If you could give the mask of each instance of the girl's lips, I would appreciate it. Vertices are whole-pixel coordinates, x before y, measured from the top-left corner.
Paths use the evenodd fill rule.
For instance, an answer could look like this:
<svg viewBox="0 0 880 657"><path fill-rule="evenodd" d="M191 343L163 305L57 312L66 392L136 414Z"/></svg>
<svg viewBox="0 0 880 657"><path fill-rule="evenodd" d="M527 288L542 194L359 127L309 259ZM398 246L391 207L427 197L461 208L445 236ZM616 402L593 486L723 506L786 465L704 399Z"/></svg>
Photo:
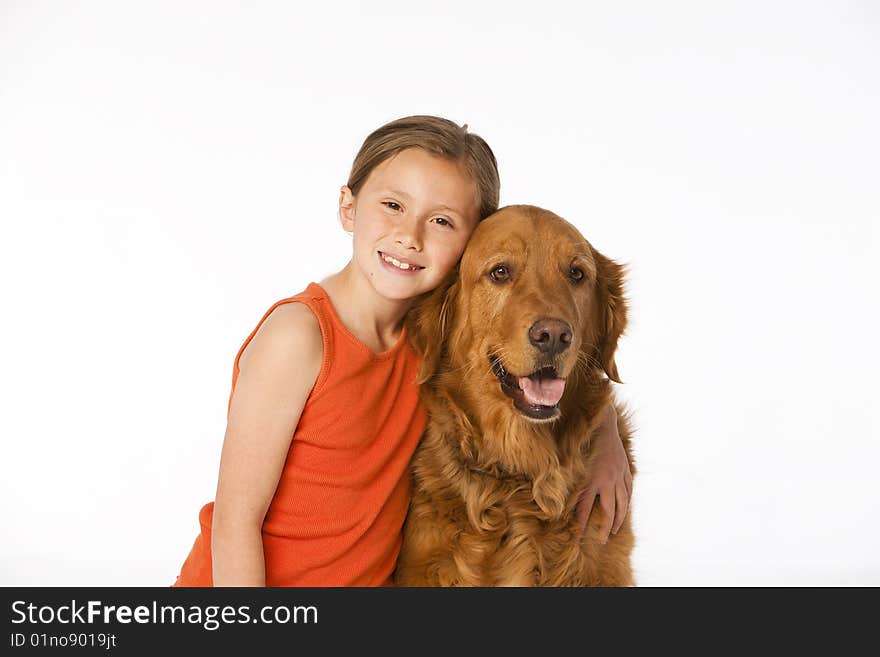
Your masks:
<svg viewBox="0 0 880 657"><path fill-rule="evenodd" d="M425 267L419 267L415 270L411 269L402 269L385 260L385 255L382 251L377 251L378 257L382 266L391 271L400 275L411 276L418 273Z"/></svg>

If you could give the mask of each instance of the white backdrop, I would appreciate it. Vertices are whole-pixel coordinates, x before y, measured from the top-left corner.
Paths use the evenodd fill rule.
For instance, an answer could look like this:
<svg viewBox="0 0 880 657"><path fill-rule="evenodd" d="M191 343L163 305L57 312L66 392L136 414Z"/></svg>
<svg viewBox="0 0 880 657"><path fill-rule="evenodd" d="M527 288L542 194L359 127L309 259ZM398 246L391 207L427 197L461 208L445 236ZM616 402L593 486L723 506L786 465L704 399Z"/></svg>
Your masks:
<svg viewBox="0 0 880 657"><path fill-rule="evenodd" d="M634 561L641 585L879 585L877 345L880 11L872 2L443 2L430 7L410 2L107 2L0 2L0 192L3 362L0 479L0 585L170 585L197 534L199 506L213 499L235 352L270 305L345 266L351 243L336 221L336 200L356 151L369 131L394 118L419 112L447 116L486 138L499 160L503 202L544 205L573 222L604 254L630 265L631 326L619 347L620 392L635 412L638 467L633 514L638 540Z"/></svg>

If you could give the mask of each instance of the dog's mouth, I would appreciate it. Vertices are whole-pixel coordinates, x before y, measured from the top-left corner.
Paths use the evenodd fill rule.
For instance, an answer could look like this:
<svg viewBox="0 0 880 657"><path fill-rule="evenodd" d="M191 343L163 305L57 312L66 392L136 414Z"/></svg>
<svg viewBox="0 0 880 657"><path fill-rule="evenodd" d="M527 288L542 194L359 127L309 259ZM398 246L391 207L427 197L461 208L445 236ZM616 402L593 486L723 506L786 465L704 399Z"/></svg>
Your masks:
<svg viewBox="0 0 880 657"><path fill-rule="evenodd" d="M512 399L515 407L520 413L532 419L539 420L553 419L559 416L560 410L558 405L563 395L566 380L558 377L556 370L551 366L539 368L527 376L517 376L507 371L498 356L491 355L489 359L492 371L499 380L503 392Z"/></svg>

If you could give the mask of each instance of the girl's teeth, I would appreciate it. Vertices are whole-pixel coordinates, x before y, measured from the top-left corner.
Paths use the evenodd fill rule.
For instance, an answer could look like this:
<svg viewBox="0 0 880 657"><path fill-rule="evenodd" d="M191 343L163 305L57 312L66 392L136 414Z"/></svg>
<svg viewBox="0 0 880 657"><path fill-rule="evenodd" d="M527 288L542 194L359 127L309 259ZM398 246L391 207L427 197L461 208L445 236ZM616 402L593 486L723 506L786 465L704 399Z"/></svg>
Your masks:
<svg viewBox="0 0 880 657"><path fill-rule="evenodd" d="M394 265L399 268L407 270L416 268L408 265L404 264L393 258L384 254L384 259L388 262Z"/></svg>

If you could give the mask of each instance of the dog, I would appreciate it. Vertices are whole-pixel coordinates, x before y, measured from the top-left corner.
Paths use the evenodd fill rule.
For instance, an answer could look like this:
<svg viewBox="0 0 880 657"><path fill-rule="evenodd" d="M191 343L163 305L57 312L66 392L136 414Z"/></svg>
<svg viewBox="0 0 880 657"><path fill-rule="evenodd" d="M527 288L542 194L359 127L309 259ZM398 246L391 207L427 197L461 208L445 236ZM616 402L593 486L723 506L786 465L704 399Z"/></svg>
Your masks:
<svg viewBox="0 0 880 657"><path fill-rule="evenodd" d="M395 574L398 586L635 586L630 557L634 541L629 515L604 545L597 539L604 511L596 504L585 532L575 518L578 495L591 475L591 444L609 404L615 404L619 432L633 473L630 420L625 409L616 402L610 381L621 383L613 355L627 322L627 303L624 297L625 268L596 251L574 226L551 212L531 205L505 206L477 226L456 270L443 284L417 301L407 318L407 339L423 359L419 374L420 396L430 419L412 461L412 497Z"/></svg>

